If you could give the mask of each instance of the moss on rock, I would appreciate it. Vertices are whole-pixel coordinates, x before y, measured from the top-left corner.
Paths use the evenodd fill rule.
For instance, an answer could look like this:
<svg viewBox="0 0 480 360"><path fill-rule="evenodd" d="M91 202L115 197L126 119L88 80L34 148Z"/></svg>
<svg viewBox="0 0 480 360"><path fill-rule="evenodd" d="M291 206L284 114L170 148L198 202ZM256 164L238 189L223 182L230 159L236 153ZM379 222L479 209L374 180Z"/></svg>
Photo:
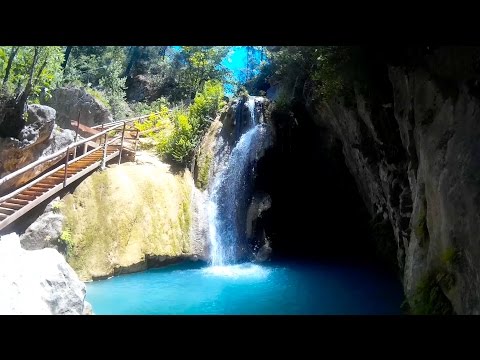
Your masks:
<svg viewBox="0 0 480 360"><path fill-rule="evenodd" d="M410 309L413 314L422 315L449 315L454 313L452 305L442 290L441 281L442 283L444 273L439 271L431 271L425 275L419 283L410 305Z"/></svg>
<svg viewBox="0 0 480 360"><path fill-rule="evenodd" d="M214 150L218 133L222 129L222 124L220 120L216 120L211 125L201 143L197 152L196 159L195 184L199 189L204 190L208 187L208 182L209 184L211 166L214 155Z"/></svg>
<svg viewBox="0 0 480 360"><path fill-rule="evenodd" d="M83 280L111 275L119 268L126 268L145 261L146 256L157 256L174 257L190 255L190 231L191 215L190 198L193 181L188 170L180 175L174 175L168 171L168 166L160 163L161 166L149 164L140 165L126 164L110 168L102 172L95 173L78 186L73 194L67 195L63 200L62 212L66 218L65 228L71 233L71 246L68 253L68 261Z"/></svg>

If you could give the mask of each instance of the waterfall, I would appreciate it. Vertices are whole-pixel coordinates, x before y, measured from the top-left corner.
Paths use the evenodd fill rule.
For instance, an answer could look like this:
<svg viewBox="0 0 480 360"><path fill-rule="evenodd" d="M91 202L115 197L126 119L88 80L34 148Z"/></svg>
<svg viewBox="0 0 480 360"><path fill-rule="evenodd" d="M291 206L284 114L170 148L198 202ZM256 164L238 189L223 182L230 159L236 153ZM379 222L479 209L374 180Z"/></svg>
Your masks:
<svg viewBox="0 0 480 360"><path fill-rule="evenodd" d="M218 170L214 177L209 190L208 205L208 232L211 248L210 252L211 266L222 266L234 263L246 257L251 252L246 237L246 214L248 204L252 197L252 187L256 161L270 144L271 139L269 126L263 122L261 114L256 108L256 97L249 97L247 101L239 103L235 112L235 142L226 155L216 157L215 159Z"/></svg>

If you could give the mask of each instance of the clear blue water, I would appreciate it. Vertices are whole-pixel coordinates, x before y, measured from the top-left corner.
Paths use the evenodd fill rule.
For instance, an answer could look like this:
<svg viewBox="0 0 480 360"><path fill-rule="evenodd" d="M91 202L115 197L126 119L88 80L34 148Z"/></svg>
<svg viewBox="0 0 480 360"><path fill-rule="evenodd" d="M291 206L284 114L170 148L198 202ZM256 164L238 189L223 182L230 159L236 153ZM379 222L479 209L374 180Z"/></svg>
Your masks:
<svg viewBox="0 0 480 360"><path fill-rule="evenodd" d="M109 279L87 283L87 299L92 305L95 314L231 314L333 314L346 315L369 314L401 314L400 305L403 299L401 284L390 274L375 266L354 264L316 263L270 263L265 265L247 264L219 267L200 266L190 263L184 263L133 274L123 275Z"/></svg>

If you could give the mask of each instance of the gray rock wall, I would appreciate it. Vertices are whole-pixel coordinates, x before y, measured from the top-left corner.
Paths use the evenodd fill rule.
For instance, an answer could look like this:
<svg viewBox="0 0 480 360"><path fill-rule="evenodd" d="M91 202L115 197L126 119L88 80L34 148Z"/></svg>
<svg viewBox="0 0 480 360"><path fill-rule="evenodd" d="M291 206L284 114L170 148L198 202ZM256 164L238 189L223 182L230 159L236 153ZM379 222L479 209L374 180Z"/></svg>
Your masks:
<svg viewBox="0 0 480 360"><path fill-rule="evenodd" d="M480 100L470 94L468 87L459 83L456 97L447 92L425 71L390 67L389 76L393 91L393 103L381 104L370 103L357 90L356 95L356 108L348 107L339 99L330 102L310 103L309 108L316 122L320 125L327 126L333 134L342 141L346 164L355 179L360 193L372 217L378 221L387 220L393 227L397 251L398 266L403 276L404 286L407 297L413 305L428 276L433 279L433 283L451 303L456 314L480 314L480 245L478 238L480 225Z"/></svg>

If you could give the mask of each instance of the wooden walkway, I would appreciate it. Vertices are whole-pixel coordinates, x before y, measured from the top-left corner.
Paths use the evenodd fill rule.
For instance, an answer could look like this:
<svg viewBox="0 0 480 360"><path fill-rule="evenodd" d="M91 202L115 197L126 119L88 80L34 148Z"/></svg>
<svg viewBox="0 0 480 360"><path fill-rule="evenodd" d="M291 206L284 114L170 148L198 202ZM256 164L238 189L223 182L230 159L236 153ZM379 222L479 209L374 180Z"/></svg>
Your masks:
<svg viewBox="0 0 480 360"><path fill-rule="evenodd" d="M90 174L98 168L104 168L107 162L117 157L119 165L122 159L134 160L140 133L134 126L134 122L147 118L147 116L113 122L90 128L89 132L95 134L87 138L69 145L68 147L24 167L0 179L0 185L48 161L53 161L59 158L54 168L38 176L23 186L8 194L0 197L0 233L8 225L73 182L86 175Z"/></svg>

